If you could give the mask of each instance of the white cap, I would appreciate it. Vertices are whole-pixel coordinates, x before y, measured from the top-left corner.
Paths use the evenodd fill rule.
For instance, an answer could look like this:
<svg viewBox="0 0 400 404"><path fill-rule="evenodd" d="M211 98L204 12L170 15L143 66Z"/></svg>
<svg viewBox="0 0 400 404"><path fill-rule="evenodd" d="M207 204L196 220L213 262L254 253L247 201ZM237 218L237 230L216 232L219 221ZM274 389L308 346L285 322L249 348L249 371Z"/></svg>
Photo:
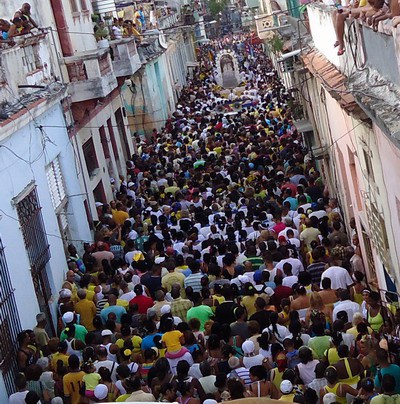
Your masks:
<svg viewBox="0 0 400 404"><path fill-rule="evenodd" d="M332 404L337 402L336 395L333 393L328 393L324 395L323 400L323 404Z"/></svg>
<svg viewBox="0 0 400 404"><path fill-rule="evenodd" d="M293 388L293 387L292 383L288 380L283 380L280 385L280 389L283 394L290 394L292 392Z"/></svg>
<svg viewBox="0 0 400 404"><path fill-rule="evenodd" d="M171 308L170 305L166 305L168 304L162 306L160 311L162 315L166 314L171 312Z"/></svg>
<svg viewBox="0 0 400 404"><path fill-rule="evenodd" d="M133 186L136 185L132 182L128 182L127 186L128 188Z"/></svg>
<svg viewBox="0 0 400 404"><path fill-rule="evenodd" d="M59 291L59 297L62 298L68 298L72 297L72 291L70 289L64 288Z"/></svg>
<svg viewBox="0 0 400 404"><path fill-rule="evenodd" d="M74 313L69 311L69 312L64 313L63 317L62 315L62 320L67 324L72 322L74 319Z"/></svg>
<svg viewBox="0 0 400 404"><path fill-rule="evenodd" d="M101 202L95 202L95 206L98 207L104 206L103 205L103 203Z"/></svg>
<svg viewBox="0 0 400 404"><path fill-rule="evenodd" d="M111 330L107 329L106 329L102 331L101 334L102 337L109 336L111 336L113 334Z"/></svg>
<svg viewBox="0 0 400 404"><path fill-rule="evenodd" d="M270 298L273 294L274 295L275 292L274 291L271 287L267 287L265 288L265 292Z"/></svg>
<svg viewBox="0 0 400 404"><path fill-rule="evenodd" d="M94 390L94 394L96 398L96 399L101 400L105 399L107 397L108 393L108 388L106 385L102 384L98 384L95 388Z"/></svg>
<svg viewBox="0 0 400 404"><path fill-rule="evenodd" d="M246 275L239 275L238 278L239 281L244 284L245 283L251 282L250 281L250 280L248 276Z"/></svg>
<svg viewBox="0 0 400 404"><path fill-rule="evenodd" d="M207 399L202 403L205 404L217 404L217 401L213 399Z"/></svg>
<svg viewBox="0 0 400 404"><path fill-rule="evenodd" d="M254 342L250 340L246 340L242 345L242 349L245 354L250 354L254 352L255 350Z"/></svg>
<svg viewBox="0 0 400 404"><path fill-rule="evenodd" d="M165 261L165 257L159 257L161 256L155 258L155 264L160 264Z"/></svg>

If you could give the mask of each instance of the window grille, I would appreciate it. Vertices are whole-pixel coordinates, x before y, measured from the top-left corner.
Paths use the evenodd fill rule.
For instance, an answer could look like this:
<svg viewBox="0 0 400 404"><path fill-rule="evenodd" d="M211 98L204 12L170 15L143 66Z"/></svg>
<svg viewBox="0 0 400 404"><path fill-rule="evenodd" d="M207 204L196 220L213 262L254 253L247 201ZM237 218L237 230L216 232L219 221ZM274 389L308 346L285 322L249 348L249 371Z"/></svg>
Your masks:
<svg viewBox="0 0 400 404"><path fill-rule="evenodd" d="M45 313L48 321L49 329L50 334L54 334L54 328L49 307L49 301L51 297L51 290L46 267L50 259L50 250L45 229L40 204L35 186L24 198L16 202L16 208L24 241L25 246L31 266L31 274L36 294L41 312Z"/></svg>
<svg viewBox="0 0 400 404"><path fill-rule="evenodd" d="M50 193L54 209L56 210L65 202L66 198L66 193L64 185L63 177L58 156L47 166L46 171L46 175L48 183Z"/></svg>
<svg viewBox="0 0 400 404"><path fill-rule="evenodd" d="M17 371L17 363L16 359L17 353L17 341L16 343L17 334L21 331L21 327L18 313L16 308L16 304L14 294L14 290L11 283L3 245L0 238L0 369L2 373L6 389L9 395L15 391L14 381Z"/></svg>

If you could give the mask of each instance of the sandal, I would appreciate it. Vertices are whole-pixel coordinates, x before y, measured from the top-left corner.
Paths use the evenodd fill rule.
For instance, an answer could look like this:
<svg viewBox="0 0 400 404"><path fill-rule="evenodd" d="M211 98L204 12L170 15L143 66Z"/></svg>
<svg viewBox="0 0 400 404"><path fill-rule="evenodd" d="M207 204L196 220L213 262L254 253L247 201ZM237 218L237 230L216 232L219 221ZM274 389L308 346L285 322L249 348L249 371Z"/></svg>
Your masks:
<svg viewBox="0 0 400 404"><path fill-rule="evenodd" d="M340 45L339 41L336 41L334 44L334 48L338 47Z"/></svg>
<svg viewBox="0 0 400 404"><path fill-rule="evenodd" d="M343 49L339 49L339 51L337 53L338 56L342 56L345 52L345 51L344 47Z"/></svg>

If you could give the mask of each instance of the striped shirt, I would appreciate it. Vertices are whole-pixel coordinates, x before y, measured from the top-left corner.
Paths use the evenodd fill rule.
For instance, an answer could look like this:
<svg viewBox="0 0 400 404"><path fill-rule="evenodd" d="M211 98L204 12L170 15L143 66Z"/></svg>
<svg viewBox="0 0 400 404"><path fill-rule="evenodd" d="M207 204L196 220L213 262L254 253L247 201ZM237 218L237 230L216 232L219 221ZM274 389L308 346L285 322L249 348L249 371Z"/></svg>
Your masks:
<svg viewBox="0 0 400 404"><path fill-rule="evenodd" d="M201 283L201 279L205 276L202 272L198 272L190 275L186 278L185 277L184 284L185 288L190 287L192 287L194 292L200 292L202 288Z"/></svg>
<svg viewBox="0 0 400 404"><path fill-rule="evenodd" d="M319 284L321 281L321 276L325 269L325 262L314 262L307 267L307 271L311 276L313 285L314 284Z"/></svg>

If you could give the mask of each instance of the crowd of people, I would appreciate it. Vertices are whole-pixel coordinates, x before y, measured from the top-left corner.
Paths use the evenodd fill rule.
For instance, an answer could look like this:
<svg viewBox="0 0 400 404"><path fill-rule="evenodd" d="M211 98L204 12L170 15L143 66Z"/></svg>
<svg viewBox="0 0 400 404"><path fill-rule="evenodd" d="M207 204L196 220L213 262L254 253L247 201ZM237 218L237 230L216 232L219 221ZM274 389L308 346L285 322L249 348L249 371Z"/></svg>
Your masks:
<svg viewBox="0 0 400 404"><path fill-rule="evenodd" d="M115 200L97 204L99 218L93 244L84 244L84 252L81 257L73 245L69 246L68 271L58 299L58 338L48 338L46 315L38 313L36 326L19 334L17 390L9 399L10 404L20 403L175 402L182 404L207 404L249 397L274 398L282 401L312 404L353 403L400 403L400 370L397 353L400 318L395 305L382 304L380 295L366 279L354 219L346 226L337 200L330 195L317 168L293 122L289 104L291 99L261 48L244 35L198 47L200 68L182 91L179 107L160 132L154 130L149 140L138 139L138 152L126 163L127 177L113 182ZM237 54L246 92L233 100L225 99L215 81L215 57L224 46Z"/></svg>

